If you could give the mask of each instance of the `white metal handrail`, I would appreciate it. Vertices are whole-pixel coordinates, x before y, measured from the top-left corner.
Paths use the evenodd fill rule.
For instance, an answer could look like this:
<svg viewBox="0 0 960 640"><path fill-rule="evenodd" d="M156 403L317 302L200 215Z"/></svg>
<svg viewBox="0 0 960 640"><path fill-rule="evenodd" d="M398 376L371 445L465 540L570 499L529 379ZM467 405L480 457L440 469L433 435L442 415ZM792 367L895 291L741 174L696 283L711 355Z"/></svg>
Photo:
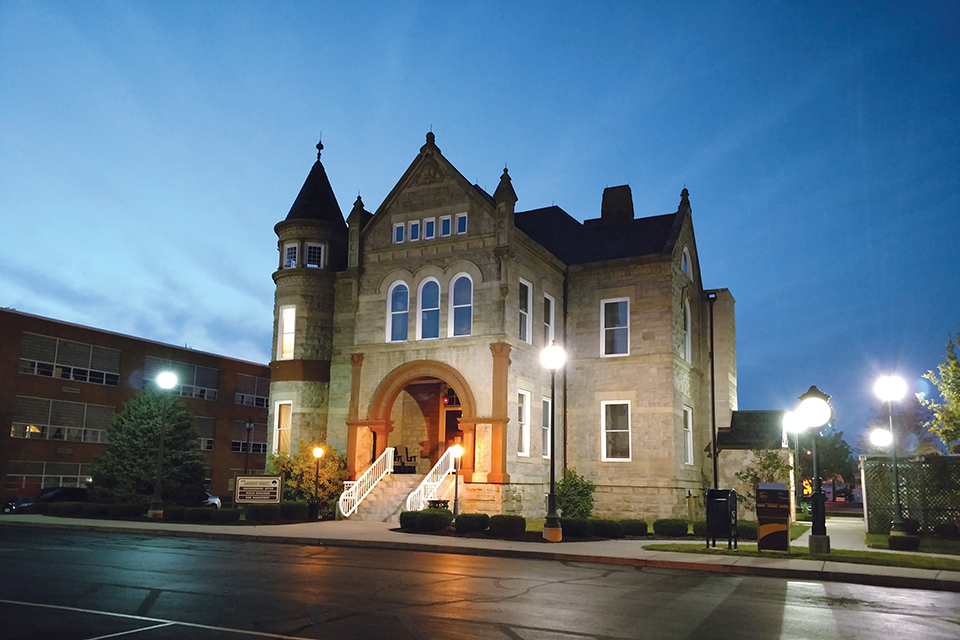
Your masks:
<svg viewBox="0 0 960 640"><path fill-rule="evenodd" d="M455 459L452 453L453 447L449 447L444 453L416 489L408 495L406 502L406 511L418 511L426 507L429 500L436 499L438 488L447 475L454 472Z"/></svg>
<svg viewBox="0 0 960 640"><path fill-rule="evenodd" d="M345 518L355 513L360 504L369 494L384 476L393 471L394 447L386 447L384 451L356 481L344 481L344 490L339 499L338 503L341 516Z"/></svg>

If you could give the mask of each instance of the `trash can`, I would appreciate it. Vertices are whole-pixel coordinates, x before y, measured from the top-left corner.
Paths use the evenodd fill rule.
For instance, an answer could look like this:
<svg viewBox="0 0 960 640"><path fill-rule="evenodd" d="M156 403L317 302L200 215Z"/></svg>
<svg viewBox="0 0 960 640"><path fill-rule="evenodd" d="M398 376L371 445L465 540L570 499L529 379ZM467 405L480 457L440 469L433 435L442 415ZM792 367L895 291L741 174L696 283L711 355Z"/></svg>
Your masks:
<svg viewBox="0 0 960 640"><path fill-rule="evenodd" d="M307 518L310 521L315 521L319 519L319 508L320 504L318 499L314 498L310 498L307 502L308 511Z"/></svg>
<svg viewBox="0 0 960 640"><path fill-rule="evenodd" d="M758 487L756 509L758 521L758 550L772 550L789 551L790 498L786 485L782 483L760 483Z"/></svg>
<svg viewBox="0 0 960 640"><path fill-rule="evenodd" d="M708 489L705 494L707 534L707 547L716 546L716 538L726 538L728 542L728 548L737 548L737 495L734 489Z"/></svg>

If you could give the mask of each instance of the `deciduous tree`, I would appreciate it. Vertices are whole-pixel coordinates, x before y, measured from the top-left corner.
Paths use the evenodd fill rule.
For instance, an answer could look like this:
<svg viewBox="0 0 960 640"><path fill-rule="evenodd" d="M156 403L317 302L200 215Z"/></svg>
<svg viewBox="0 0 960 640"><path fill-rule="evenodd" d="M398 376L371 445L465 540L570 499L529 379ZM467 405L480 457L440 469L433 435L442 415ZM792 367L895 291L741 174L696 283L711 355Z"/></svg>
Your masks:
<svg viewBox="0 0 960 640"><path fill-rule="evenodd" d="M298 445L299 451L294 457L287 454L274 454L268 459L267 472L276 475L282 475L285 479L284 498L291 500L306 500L313 497L315 486L322 505L338 498L343 491L344 482L348 477L345 458L337 453L333 446L325 443L309 444L301 440ZM325 451L319 462L319 476L317 472L317 462L312 452L315 446L319 446Z"/></svg>
<svg viewBox="0 0 960 640"><path fill-rule="evenodd" d="M926 424L930 431L936 434L945 445L960 440L960 365L956 353L956 347L960 345L960 332L947 343L945 361L938 366L937 372L929 371L923 376L932 382L937 388L942 402L925 398L922 394L918 396L922 404L932 412L932 417Z"/></svg>
<svg viewBox="0 0 960 640"><path fill-rule="evenodd" d="M788 484L791 470L789 462L782 449L753 449L752 454L752 459L749 465L740 471L734 473L737 479L747 485L747 492L742 496L744 505L748 510L752 510L756 504L756 497L758 489L760 483L771 482Z"/></svg>

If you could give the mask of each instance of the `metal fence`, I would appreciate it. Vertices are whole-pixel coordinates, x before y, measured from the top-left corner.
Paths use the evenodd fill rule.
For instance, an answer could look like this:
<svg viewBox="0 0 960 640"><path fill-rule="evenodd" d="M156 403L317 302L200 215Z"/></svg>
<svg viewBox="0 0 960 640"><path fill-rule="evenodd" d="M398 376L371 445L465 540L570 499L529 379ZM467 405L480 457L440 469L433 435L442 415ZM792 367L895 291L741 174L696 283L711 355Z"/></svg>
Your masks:
<svg viewBox="0 0 960 640"><path fill-rule="evenodd" d="M898 465L900 480L900 496L903 518L918 521L921 531L932 532L935 525L953 522L960 524L960 456L920 456L899 460ZM860 469L868 533L888 533L894 512L893 464L890 456L860 456Z"/></svg>

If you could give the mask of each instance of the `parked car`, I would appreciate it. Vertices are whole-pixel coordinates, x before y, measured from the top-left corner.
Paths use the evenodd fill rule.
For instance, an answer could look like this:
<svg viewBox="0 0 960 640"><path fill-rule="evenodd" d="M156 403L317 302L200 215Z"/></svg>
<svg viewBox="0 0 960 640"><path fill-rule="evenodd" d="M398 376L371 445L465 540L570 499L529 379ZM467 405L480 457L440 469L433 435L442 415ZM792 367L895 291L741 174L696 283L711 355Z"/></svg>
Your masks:
<svg viewBox="0 0 960 640"><path fill-rule="evenodd" d="M206 497L203 503L203 506L208 506L214 509L220 509L222 505L219 497L206 492L205 495Z"/></svg>
<svg viewBox="0 0 960 640"><path fill-rule="evenodd" d="M89 500L89 493L87 489L83 487L48 487L31 496L26 496L20 497L9 503L9 513L16 513L22 511L24 507L34 504L56 502L85 502Z"/></svg>

